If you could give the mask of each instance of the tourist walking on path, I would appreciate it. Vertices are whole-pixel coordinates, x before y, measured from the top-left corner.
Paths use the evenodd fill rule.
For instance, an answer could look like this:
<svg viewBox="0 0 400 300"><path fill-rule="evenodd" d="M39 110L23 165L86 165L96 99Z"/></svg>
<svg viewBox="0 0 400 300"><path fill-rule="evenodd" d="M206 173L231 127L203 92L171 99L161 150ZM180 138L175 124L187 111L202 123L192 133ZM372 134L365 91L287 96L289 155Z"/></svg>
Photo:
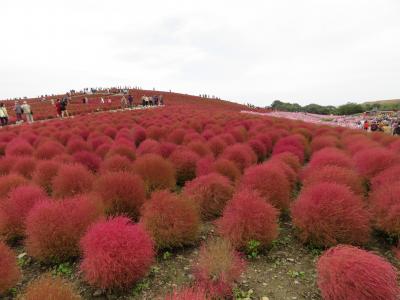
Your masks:
<svg viewBox="0 0 400 300"><path fill-rule="evenodd" d="M134 99L132 95L129 95L128 97L129 107L132 108L133 108L133 105Z"/></svg>
<svg viewBox="0 0 400 300"><path fill-rule="evenodd" d="M5 108L4 103L0 103L0 116L1 126L4 126L8 124L8 113L6 107Z"/></svg>
<svg viewBox="0 0 400 300"><path fill-rule="evenodd" d="M61 101L61 117L64 118L65 116L69 117L69 114L67 108L68 104L68 100L67 97L64 97Z"/></svg>
<svg viewBox="0 0 400 300"><path fill-rule="evenodd" d="M126 109L128 104L127 100L124 95L123 97L122 95L121 102L121 107L122 109Z"/></svg>
<svg viewBox="0 0 400 300"><path fill-rule="evenodd" d="M22 110L26 117L26 121L29 123L33 123L34 121L33 117L33 113L31 109L31 106L26 102L28 101L24 101L23 104L24 105L21 105Z"/></svg>
<svg viewBox="0 0 400 300"><path fill-rule="evenodd" d="M55 106L56 108L57 116L60 118L62 114L62 109L60 99L57 99Z"/></svg>

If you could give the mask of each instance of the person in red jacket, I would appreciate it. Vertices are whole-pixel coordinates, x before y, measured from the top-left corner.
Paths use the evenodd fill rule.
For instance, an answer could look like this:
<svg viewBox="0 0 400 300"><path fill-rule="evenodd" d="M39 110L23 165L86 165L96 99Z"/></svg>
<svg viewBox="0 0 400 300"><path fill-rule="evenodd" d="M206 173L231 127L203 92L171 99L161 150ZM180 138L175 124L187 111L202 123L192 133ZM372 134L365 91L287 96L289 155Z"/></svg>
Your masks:
<svg viewBox="0 0 400 300"><path fill-rule="evenodd" d="M56 104L55 103L57 115L59 117L61 117L62 112L61 111L61 106L60 99L57 99Z"/></svg>

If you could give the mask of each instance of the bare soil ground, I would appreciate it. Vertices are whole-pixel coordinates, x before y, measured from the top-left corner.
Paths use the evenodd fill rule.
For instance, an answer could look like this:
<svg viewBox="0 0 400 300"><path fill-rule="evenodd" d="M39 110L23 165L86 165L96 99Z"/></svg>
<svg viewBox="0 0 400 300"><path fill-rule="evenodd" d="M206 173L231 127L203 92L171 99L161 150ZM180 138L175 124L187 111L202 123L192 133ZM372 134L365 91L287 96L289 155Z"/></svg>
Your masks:
<svg viewBox="0 0 400 300"><path fill-rule="evenodd" d="M273 247L268 251L248 260L248 267L237 286L234 293L234 299L293 300L298 300L302 299L313 300L321 299L316 283L315 261L322 252L318 249L313 249L303 245L296 239L294 230L291 225L290 220L280 220L280 234ZM191 268L196 259L198 252L198 244L197 246L169 252L167 251L159 253L157 260L148 276L127 291L101 291L88 286L82 281L79 271L79 261L74 261L58 265L44 265L34 261L26 255L18 259L23 269L23 279L17 288L8 295L4 299L14 299L24 290L27 284L42 274L47 272L63 277L73 283L84 299L108 300L117 299L158 299L169 292L175 287L190 285L193 280ZM367 248L384 256L399 269L400 262L394 258L390 250L390 246L383 237L377 236ZM214 235L212 224L208 224L203 228L202 241ZM24 255L24 248L20 245L17 249L18 254Z"/></svg>

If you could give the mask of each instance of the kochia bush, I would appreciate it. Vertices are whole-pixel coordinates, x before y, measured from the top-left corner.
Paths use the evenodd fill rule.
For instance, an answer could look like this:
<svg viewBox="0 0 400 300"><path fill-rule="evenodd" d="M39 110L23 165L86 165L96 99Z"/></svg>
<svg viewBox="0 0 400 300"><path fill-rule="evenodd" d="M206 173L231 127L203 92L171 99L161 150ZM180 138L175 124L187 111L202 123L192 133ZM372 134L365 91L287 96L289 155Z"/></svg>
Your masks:
<svg viewBox="0 0 400 300"><path fill-rule="evenodd" d="M89 225L99 218L102 214L101 207L94 201L88 197L80 196L80 197L58 201L43 201L36 204L29 213L26 222L26 233L27 237L26 242L27 252L38 260L48 262L60 262L79 255L79 247L78 242L85 232Z"/></svg>
<svg viewBox="0 0 400 300"><path fill-rule="evenodd" d="M17 264L15 253L4 243L0 240L0 295L6 292L17 284L21 277L21 272Z"/></svg>
<svg viewBox="0 0 400 300"><path fill-rule="evenodd" d="M74 196L80 194L89 192L92 188L93 176L85 167L79 164L75 164L73 165L62 165L59 169L57 174L52 181L52 185L53 195L60 198Z"/></svg>
<svg viewBox="0 0 400 300"><path fill-rule="evenodd" d="M248 190L244 190L234 195L235 196L228 203L223 211L223 215L217 222L218 231L222 236L230 241L235 248L244 250L249 242L253 240L260 242L261 248L266 248L270 246L273 240L277 239L278 233L278 222L277 224L278 211L270 204L264 201L264 199L256 192Z"/></svg>
<svg viewBox="0 0 400 300"><path fill-rule="evenodd" d="M226 148L222 154L222 157L227 159L230 160L236 164L241 171L242 172L257 161L257 157L256 155L250 146L245 144L236 144L229 146Z"/></svg>
<svg viewBox="0 0 400 300"><path fill-rule="evenodd" d="M300 239L305 243L309 243L316 246L327 247L342 243L361 245L366 243L369 239L370 231L369 215L360 196L355 195L348 187L340 184L323 182L312 185L302 191L297 200L293 203L291 208L293 224L298 229Z"/></svg>
<svg viewBox="0 0 400 300"><path fill-rule="evenodd" d="M179 247L185 245L192 244L197 240L200 227L200 217L197 209L195 205L190 199L165 191L161 191L152 193L151 199L144 204L140 221L144 227L152 236L158 248L168 248Z"/></svg>
<svg viewBox="0 0 400 300"><path fill-rule="evenodd" d="M379 256L370 252L355 247L342 245L329 249L318 259L317 266L318 286L321 291L322 297L326 300L349 299L367 300L371 299L378 300L397 300L400 292L398 287L396 269L388 262Z"/></svg>
<svg viewBox="0 0 400 300"><path fill-rule="evenodd" d="M187 183L183 191L183 193L194 201L199 207L203 219L211 219L220 216L228 200L230 200L233 194L234 189L229 179L221 175L214 173L210 173L210 174L198 177L192 181Z"/></svg>
<svg viewBox="0 0 400 300"><path fill-rule="evenodd" d="M196 163L199 158L198 154L190 150L182 149L177 149L170 155L169 159L175 167L177 184L183 186L186 181L190 181L196 177Z"/></svg>
<svg viewBox="0 0 400 300"><path fill-rule="evenodd" d="M81 240L81 246L83 253L83 259L81 264L84 280L91 285L101 288L126 288L146 275L150 268L154 260L154 244L151 238L140 225L131 224L129 218L117 217L106 221L101 221L93 225Z"/></svg>
<svg viewBox="0 0 400 300"><path fill-rule="evenodd" d="M28 182L25 178L20 175L14 174L4 176L0 177L0 202L2 197L3 198L7 197L8 193L19 186L26 185L28 184Z"/></svg>
<svg viewBox="0 0 400 300"><path fill-rule="evenodd" d="M111 215L122 214L126 214L134 218L138 218L140 208L145 200L145 189L143 180L138 176L130 173L122 172L111 172L100 175L95 182L94 187L94 192L98 194L103 202L107 213Z"/></svg>
<svg viewBox="0 0 400 300"><path fill-rule="evenodd" d="M395 164L400 162L400 156L387 149L379 147L379 148L366 149L359 152L354 155L355 165L357 169L361 174L367 178L371 178L376 175L380 172L394 165Z"/></svg>

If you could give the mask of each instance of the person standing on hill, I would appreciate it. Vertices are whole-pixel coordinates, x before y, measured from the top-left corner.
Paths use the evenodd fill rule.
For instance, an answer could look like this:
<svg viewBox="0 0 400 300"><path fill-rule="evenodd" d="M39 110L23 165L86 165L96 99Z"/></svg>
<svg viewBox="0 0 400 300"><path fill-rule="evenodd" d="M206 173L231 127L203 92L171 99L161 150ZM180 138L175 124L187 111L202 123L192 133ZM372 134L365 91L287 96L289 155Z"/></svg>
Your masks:
<svg viewBox="0 0 400 300"><path fill-rule="evenodd" d="M396 123L398 124L395 124L393 131L393 135L396 136L394 135L399 135L400 137L400 122Z"/></svg>
<svg viewBox="0 0 400 300"><path fill-rule="evenodd" d="M18 124L22 122L23 122L22 117L23 111L19 102L17 101L16 100L14 110L16 114L16 124Z"/></svg>
<svg viewBox="0 0 400 300"><path fill-rule="evenodd" d="M61 107L61 117L64 118L65 116L69 117L69 114L67 108L68 104L68 100L67 97L64 97L61 101L60 103Z"/></svg>
<svg viewBox="0 0 400 300"><path fill-rule="evenodd" d="M26 117L26 121L29 123L33 123L34 121L33 117L33 113L31 107L27 102L28 101L24 101L23 104L24 105L21 105L22 110Z"/></svg>
<svg viewBox="0 0 400 300"><path fill-rule="evenodd" d="M4 103L0 103L0 118L1 126L4 126L8 124L8 113L6 107L5 108Z"/></svg>
<svg viewBox="0 0 400 300"><path fill-rule="evenodd" d="M366 132L367 130L368 132L369 126L368 120L365 120L364 123L363 128Z"/></svg>
<svg viewBox="0 0 400 300"><path fill-rule="evenodd" d="M62 111L60 99L57 99L55 106L56 108L57 115L60 119L62 112Z"/></svg>
<svg viewBox="0 0 400 300"><path fill-rule="evenodd" d="M123 97L122 95L121 102L121 107L122 109L126 109L127 107L127 100L124 95Z"/></svg>
<svg viewBox="0 0 400 300"><path fill-rule="evenodd" d="M133 106L133 102L134 100L132 95L129 95L128 97L129 107L132 108Z"/></svg>

